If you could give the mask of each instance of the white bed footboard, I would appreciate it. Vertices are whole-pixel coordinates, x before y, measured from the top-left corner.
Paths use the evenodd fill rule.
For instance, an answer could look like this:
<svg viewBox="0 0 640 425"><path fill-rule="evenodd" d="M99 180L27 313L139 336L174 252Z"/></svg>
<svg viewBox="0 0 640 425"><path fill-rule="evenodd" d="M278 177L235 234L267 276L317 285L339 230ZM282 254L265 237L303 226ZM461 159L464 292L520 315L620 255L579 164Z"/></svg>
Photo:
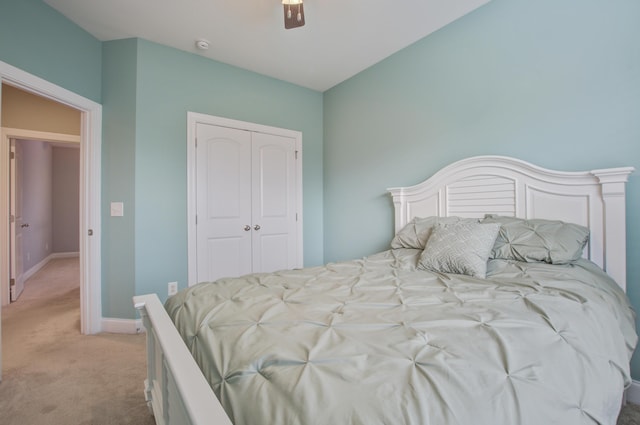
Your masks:
<svg viewBox="0 0 640 425"><path fill-rule="evenodd" d="M134 296L134 305L140 312L147 335L147 379L145 383L145 397L158 425L232 425L232 424L170 319L156 294Z"/></svg>

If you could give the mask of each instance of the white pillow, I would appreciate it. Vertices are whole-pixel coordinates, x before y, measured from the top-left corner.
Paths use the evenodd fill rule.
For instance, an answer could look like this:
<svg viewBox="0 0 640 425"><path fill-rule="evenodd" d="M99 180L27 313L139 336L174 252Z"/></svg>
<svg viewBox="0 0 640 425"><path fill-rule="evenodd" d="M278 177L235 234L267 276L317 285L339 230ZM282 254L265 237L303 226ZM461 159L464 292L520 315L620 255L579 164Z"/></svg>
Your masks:
<svg viewBox="0 0 640 425"><path fill-rule="evenodd" d="M501 226L497 223L482 223L467 221L461 221L456 223L447 224L439 223L435 226L420 257L418 264L419 269L444 273L463 274L475 277L485 278L488 259L493 247Z"/></svg>

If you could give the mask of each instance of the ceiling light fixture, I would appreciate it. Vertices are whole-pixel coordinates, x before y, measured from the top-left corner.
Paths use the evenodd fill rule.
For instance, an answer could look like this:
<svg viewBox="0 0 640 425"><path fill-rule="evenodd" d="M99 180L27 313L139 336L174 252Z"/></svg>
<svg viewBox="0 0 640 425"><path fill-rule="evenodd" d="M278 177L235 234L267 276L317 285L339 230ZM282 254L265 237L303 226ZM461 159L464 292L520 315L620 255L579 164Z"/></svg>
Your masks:
<svg viewBox="0 0 640 425"><path fill-rule="evenodd" d="M282 0L284 12L285 29L290 29L300 27L305 25L304 9L303 4L303 0Z"/></svg>

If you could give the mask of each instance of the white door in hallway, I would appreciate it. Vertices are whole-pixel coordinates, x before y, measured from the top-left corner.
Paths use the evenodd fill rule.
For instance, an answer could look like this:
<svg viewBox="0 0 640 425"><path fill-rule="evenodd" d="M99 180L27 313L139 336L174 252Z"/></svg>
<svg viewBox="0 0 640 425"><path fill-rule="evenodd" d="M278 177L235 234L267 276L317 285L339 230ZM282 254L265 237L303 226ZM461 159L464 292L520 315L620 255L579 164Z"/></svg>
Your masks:
<svg viewBox="0 0 640 425"><path fill-rule="evenodd" d="M23 229L28 228L29 224L23 222L22 211L22 165L23 160L22 149L22 145L14 139L10 139L10 246L10 298L11 302L16 301L24 289L23 244L23 240L22 233Z"/></svg>
<svg viewBox="0 0 640 425"><path fill-rule="evenodd" d="M296 170L296 142L294 138L214 125L198 123L196 131L196 197L197 281L211 281L223 277L238 276L254 272L267 272L298 267L297 224L298 217L296 183L298 178Z"/></svg>

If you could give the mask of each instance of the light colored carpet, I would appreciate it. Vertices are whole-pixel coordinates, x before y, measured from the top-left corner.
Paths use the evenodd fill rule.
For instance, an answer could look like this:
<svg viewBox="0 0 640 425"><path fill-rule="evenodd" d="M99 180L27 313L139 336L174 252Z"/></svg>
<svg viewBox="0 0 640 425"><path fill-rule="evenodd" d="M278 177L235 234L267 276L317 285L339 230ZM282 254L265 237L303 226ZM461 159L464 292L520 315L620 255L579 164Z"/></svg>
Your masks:
<svg viewBox="0 0 640 425"><path fill-rule="evenodd" d="M628 403L622 410L617 421L617 425L640 425L640 406Z"/></svg>
<svg viewBox="0 0 640 425"><path fill-rule="evenodd" d="M0 384L0 422L5 425L46 424L60 424L123 425L127 424L152 425L154 421L145 404L143 390L146 369L145 338L144 334L136 335L101 334L88 336L80 334L79 271L77 258L54 259L26 282L25 290L17 302L2 309L3 380Z"/></svg>
<svg viewBox="0 0 640 425"><path fill-rule="evenodd" d="M144 402L143 383L145 376L145 335L131 335L101 334L93 336L80 335L79 308L78 259L56 259L31 278L18 302L2 309L3 380L0 384L0 418L3 425L59 425L153 425L154 421ZM617 425L640 425L640 406L629 404L622 410Z"/></svg>

